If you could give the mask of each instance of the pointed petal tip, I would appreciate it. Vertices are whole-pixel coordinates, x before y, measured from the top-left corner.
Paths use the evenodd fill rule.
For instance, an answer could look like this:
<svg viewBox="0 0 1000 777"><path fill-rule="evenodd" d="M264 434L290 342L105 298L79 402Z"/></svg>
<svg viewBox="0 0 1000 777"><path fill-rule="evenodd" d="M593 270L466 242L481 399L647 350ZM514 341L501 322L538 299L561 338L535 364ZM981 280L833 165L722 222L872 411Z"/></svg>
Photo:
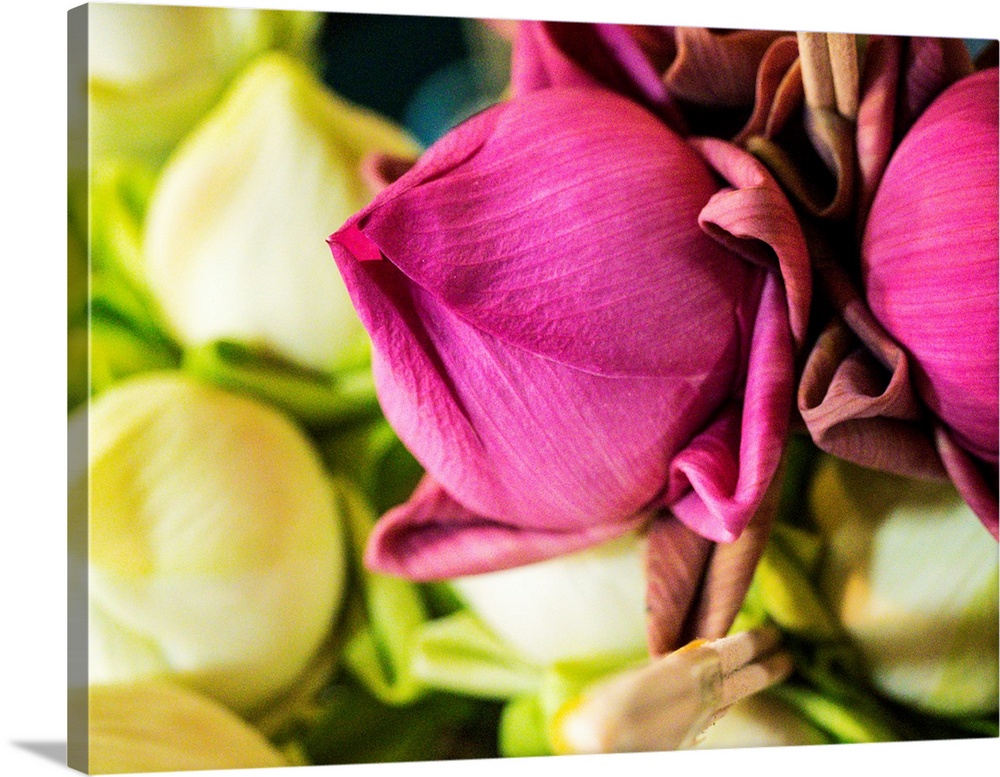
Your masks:
<svg viewBox="0 0 1000 777"><path fill-rule="evenodd" d="M339 230L332 234L327 240L328 245L336 252L335 246L338 245L345 250L357 260L362 262L383 260L384 256L379 248L372 239L363 233L357 225L356 221L352 219Z"/></svg>

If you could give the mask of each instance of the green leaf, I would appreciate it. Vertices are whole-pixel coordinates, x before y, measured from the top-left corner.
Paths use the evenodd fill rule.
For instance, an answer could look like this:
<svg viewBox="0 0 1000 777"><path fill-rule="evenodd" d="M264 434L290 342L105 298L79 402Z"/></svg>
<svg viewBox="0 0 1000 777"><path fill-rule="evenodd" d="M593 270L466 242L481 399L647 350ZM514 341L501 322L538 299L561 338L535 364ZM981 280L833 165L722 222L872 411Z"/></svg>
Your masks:
<svg viewBox="0 0 1000 777"><path fill-rule="evenodd" d="M514 698L504 707L499 730L499 745L501 754L506 757L527 757L553 755L554 753L546 734L547 728L546 720L537 695L528 695Z"/></svg>
<svg viewBox="0 0 1000 777"><path fill-rule="evenodd" d="M426 692L426 688L412 672L412 654L418 629L427 621L428 615L418 587L409 581L372 572L366 569L363 562L364 549L375 518L364 498L345 480L337 478L334 482L343 511L347 517L353 555L355 582L362 604L364 617L358 620L344 647L344 662L353 674L382 702L397 705L411 703Z"/></svg>
<svg viewBox="0 0 1000 777"><path fill-rule="evenodd" d="M379 410L372 377L368 367L335 375L327 375L301 367L263 349L229 340L221 340L185 350L182 368L198 377L228 390L257 398L281 409L308 426L335 425L375 415Z"/></svg>
<svg viewBox="0 0 1000 777"><path fill-rule="evenodd" d="M380 415L336 430L320 441L320 448L325 461L332 471L342 473L359 486L378 515L408 500L423 474L423 469L398 438L386 420Z"/></svg>
<svg viewBox="0 0 1000 777"><path fill-rule="evenodd" d="M773 688L771 692L791 705L816 726L829 734L839 743L869 743L898 741L903 738L888 713L874 706L865 706L855 700L841 699L801 686L786 683Z"/></svg>
<svg viewBox="0 0 1000 777"><path fill-rule="evenodd" d="M502 699L538 690L541 679L540 669L523 660L513 649L495 636L471 612L461 611L450 616L427 622L418 634L413 657L413 671L426 685L480 697Z"/></svg>
<svg viewBox="0 0 1000 777"><path fill-rule="evenodd" d="M348 683L339 683L330 687L322 699L323 713L302 739L302 745L310 761L316 764L378 763L433 760L449 757L454 749L456 736L464 725L482 709L472 700L443 694L430 696L408 706L391 705L370 695L363 689Z"/></svg>
<svg viewBox="0 0 1000 777"><path fill-rule="evenodd" d="M146 372L175 369L179 364L179 354L173 345L157 337L148 337L125 324L103 315L95 315L91 323L89 335L90 345L90 391L95 396L127 377ZM73 347L80 348L79 341Z"/></svg>
<svg viewBox="0 0 1000 777"><path fill-rule="evenodd" d="M818 596L811 581L793 555L786 551L780 533L772 535L765 549L756 571L754 580L760 599L771 618L784 630L816 640L828 640L837 638L840 634L839 626Z"/></svg>

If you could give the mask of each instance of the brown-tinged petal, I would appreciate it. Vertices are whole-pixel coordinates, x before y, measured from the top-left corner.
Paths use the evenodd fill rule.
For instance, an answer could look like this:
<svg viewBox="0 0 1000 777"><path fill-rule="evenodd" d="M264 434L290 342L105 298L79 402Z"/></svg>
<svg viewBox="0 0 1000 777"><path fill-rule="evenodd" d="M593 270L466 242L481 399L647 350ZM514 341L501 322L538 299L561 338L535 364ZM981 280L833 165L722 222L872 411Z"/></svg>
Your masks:
<svg viewBox="0 0 1000 777"><path fill-rule="evenodd" d="M867 47L861 81L861 94L858 112L856 136L856 153L858 173L858 199L855 216L858 230L862 229L876 191L893 149L896 102L903 43L901 38L894 36L879 36L871 39Z"/></svg>
<svg viewBox="0 0 1000 777"><path fill-rule="evenodd" d="M361 160L359 166L359 175L373 197L400 178L414 166L416 160L389 153L376 152L364 155Z"/></svg>
<svg viewBox="0 0 1000 777"><path fill-rule="evenodd" d="M886 337L880 350L882 365L841 320L834 319L820 335L806 362L798 391L798 408L813 440L823 450L858 464L914 477L941 479L944 473L920 419L919 406L910 386L908 361L902 351Z"/></svg>
<svg viewBox="0 0 1000 777"><path fill-rule="evenodd" d="M740 30L722 33L704 28L679 27L675 30L677 54L662 78L672 94L693 103L715 107L742 107L751 105L754 101L758 69L767 50L775 40L787 34L779 31L757 30Z"/></svg>
<svg viewBox="0 0 1000 777"><path fill-rule="evenodd" d="M798 45L794 36L786 35L774 41L765 53L758 70L753 111L745 126L732 141L738 145L743 145L751 136L760 135L771 137L788 121L792 113L798 110L803 100L803 90L798 57Z"/></svg>
<svg viewBox="0 0 1000 777"><path fill-rule="evenodd" d="M647 589L647 641L651 655L662 655L676 648L680 643L687 616L700 586L705 566L714 544L689 529L667 512L653 522L649 528L646 561Z"/></svg>
<svg viewBox="0 0 1000 777"><path fill-rule="evenodd" d="M691 139L690 143L717 173L732 186L717 193L701 211L698 223L717 240L749 260L779 270L784 284L790 327L797 344L801 344L805 335L812 294L812 282L808 247L798 218L778 184L763 165L751 156L728 143L713 139Z"/></svg>

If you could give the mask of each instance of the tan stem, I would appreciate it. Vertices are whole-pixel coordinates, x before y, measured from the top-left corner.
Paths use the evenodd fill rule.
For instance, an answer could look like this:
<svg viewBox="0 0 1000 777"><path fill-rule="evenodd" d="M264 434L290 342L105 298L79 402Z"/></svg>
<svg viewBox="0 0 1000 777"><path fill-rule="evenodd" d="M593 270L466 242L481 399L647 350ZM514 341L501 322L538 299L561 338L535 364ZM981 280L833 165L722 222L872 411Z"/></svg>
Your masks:
<svg viewBox="0 0 1000 777"><path fill-rule="evenodd" d="M827 33L827 40L837 109L840 114L851 121L855 121L857 117L859 94L859 71L856 35L843 33Z"/></svg>
<svg viewBox="0 0 1000 777"><path fill-rule="evenodd" d="M830 51L825 33L799 32L797 34L805 99L808 106L815 109L831 109L836 107L836 94L830 60Z"/></svg>

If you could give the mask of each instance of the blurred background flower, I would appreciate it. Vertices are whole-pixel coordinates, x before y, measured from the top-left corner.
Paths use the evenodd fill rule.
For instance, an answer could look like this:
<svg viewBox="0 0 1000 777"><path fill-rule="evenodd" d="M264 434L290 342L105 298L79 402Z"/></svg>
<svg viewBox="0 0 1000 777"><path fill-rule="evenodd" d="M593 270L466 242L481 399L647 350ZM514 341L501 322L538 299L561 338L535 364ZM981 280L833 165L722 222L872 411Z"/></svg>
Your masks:
<svg viewBox="0 0 1000 777"><path fill-rule="evenodd" d="M948 716L996 713L998 701L998 560L996 543L950 484L915 481L875 472L832 458L824 460L812 482L810 500L827 549L819 574L820 591L846 632L859 648L874 685L887 696L926 712Z"/></svg>
<svg viewBox="0 0 1000 777"><path fill-rule="evenodd" d="M298 429L273 409L173 373L137 377L111 388L89 407L89 511L90 681L102 684L151 677L176 677L244 714L271 700L301 673L333 625L343 597L346 578L345 539L337 506L316 452Z"/></svg>
<svg viewBox="0 0 1000 777"><path fill-rule="evenodd" d="M419 146L390 122L338 99L300 62L278 53L253 62L239 77L224 99L171 156L151 196L144 232L144 270L149 284L179 342L194 347L219 339L237 340L259 347L306 368L325 373L362 366L367 362L367 338L323 241L315 237L363 206L370 197L358 173L360 161L370 150L415 158Z"/></svg>
<svg viewBox="0 0 1000 777"><path fill-rule="evenodd" d="M322 20L322 14L271 10L95 3L89 9L89 98L91 151L98 160L106 156L135 157L153 165L163 161L185 134L218 99L233 78L254 56L273 48L287 50L297 57L315 61L314 41Z"/></svg>
<svg viewBox="0 0 1000 777"><path fill-rule="evenodd" d="M109 774L287 766L291 763L259 732L223 706L188 688L168 681L159 680L95 686L89 692L90 737L89 744L89 774Z"/></svg>

